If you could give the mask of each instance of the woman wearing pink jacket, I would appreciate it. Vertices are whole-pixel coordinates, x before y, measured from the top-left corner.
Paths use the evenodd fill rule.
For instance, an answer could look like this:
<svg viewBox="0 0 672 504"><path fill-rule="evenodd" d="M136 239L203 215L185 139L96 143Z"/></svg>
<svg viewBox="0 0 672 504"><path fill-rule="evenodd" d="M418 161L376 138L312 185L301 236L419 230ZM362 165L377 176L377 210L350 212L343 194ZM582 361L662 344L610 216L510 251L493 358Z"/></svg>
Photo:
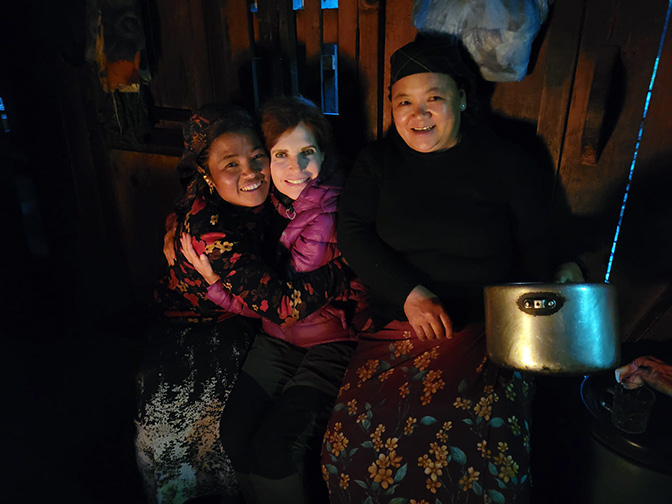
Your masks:
<svg viewBox="0 0 672 504"><path fill-rule="evenodd" d="M357 279L350 281L350 288L322 309L295 322L278 324L262 317L262 331L256 338L222 416L221 437L225 450L231 459L246 503L312 503L327 502L326 488L320 475L319 461L322 438L346 368L355 345L355 333L367 323L365 291ZM288 267L297 272L313 271L329 263L341 255L336 246L336 212L343 179L331 154L332 142L329 124L316 106L302 97L272 99L262 110L262 129L270 156L273 185L271 197L275 210L270 228L277 238L276 267ZM213 273L205 256L196 254L188 236L182 236L183 252L209 283L208 298L227 310L258 317L259 307L247 307L240 298L229 293L227 280ZM277 311L280 317L300 318L282 304L266 308ZM249 288L264 291L263 282Z"/></svg>

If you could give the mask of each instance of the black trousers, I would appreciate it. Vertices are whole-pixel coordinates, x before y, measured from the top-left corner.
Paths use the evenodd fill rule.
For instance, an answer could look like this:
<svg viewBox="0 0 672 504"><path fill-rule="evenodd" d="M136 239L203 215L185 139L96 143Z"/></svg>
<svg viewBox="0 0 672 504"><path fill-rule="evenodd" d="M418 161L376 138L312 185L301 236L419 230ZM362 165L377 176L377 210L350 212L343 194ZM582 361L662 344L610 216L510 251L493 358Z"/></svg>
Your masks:
<svg viewBox="0 0 672 504"><path fill-rule="evenodd" d="M308 348L298 347L262 333L256 337L222 415L220 425L221 441L238 475L242 493L248 504L267 503L279 504L285 502L295 504L329 502L319 464L322 439L346 368L356 344L349 342L328 343Z"/></svg>

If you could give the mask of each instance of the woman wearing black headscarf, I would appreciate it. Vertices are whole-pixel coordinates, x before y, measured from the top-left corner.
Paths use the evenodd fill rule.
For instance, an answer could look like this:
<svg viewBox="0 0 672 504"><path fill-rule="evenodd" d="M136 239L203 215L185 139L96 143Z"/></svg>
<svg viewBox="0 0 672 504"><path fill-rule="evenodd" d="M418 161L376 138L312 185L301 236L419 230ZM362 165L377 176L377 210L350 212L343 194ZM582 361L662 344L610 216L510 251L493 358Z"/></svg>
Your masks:
<svg viewBox="0 0 672 504"><path fill-rule="evenodd" d="M323 473L329 485L332 503L527 502L530 494L529 437L531 383L519 373L500 369L485 358L482 288L491 283L548 279L551 259L546 235L551 188L525 153L478 124L473 116L475 76L455 43L424 38L404 46L392 55L390 94L394 127L386 138L363 150L342 193L338 242L351 267L372 290L375 327L363 335L346 375L323 445ZM561 276L580 272L577 265L564 265Z"/></svg>

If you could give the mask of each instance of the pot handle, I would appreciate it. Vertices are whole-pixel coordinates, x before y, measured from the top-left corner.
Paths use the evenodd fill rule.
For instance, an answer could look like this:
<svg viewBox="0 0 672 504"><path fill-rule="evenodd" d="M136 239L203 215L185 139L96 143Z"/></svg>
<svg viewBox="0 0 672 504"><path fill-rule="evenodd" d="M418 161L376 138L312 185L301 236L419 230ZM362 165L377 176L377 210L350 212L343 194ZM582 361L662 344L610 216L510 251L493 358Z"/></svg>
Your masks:
<svg viewBox="0 0 672 504"><path fill-rule="evenodd" d="M539 316L551 315L557 313L562 307L566 301L564 297L554 292L530 292L522 294L518 299L517 304L520 310L530 315Z"/></svg>

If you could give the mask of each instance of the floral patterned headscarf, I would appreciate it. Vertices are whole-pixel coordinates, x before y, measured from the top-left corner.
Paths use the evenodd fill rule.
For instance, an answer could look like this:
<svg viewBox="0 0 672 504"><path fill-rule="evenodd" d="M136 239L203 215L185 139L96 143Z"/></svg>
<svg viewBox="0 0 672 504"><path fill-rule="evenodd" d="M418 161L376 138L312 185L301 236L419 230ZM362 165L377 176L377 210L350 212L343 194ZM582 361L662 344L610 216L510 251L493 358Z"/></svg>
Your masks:
<svg viewBox="0 0 672 504"><path fill-rule="evenodd" d="M253 119L247 111L240 106L211 104L203 107L193 114L189 120L183 124L184 152L177 166L177 171L186 193L177 204L178 213L187 210L195 198L210 193L209 187L205 182L203 176L209 174L206 161L209 147L215 139L224 134L231 132L252 131L258 134L257 127Z"/></svg>
<svg viewBox="0 0 672 504"><path fill-rule="evenodd" d="M243 130L249 130L256 131L256 126L253 119L242 107L231 105L223 105L214 104L201 107L183 126L184 150L182 157L177 166L177 170L181 180L187 185L197 173L204 174L208 173L206 162L209 147L216 138L228 132L235 132Z"/></svg>

